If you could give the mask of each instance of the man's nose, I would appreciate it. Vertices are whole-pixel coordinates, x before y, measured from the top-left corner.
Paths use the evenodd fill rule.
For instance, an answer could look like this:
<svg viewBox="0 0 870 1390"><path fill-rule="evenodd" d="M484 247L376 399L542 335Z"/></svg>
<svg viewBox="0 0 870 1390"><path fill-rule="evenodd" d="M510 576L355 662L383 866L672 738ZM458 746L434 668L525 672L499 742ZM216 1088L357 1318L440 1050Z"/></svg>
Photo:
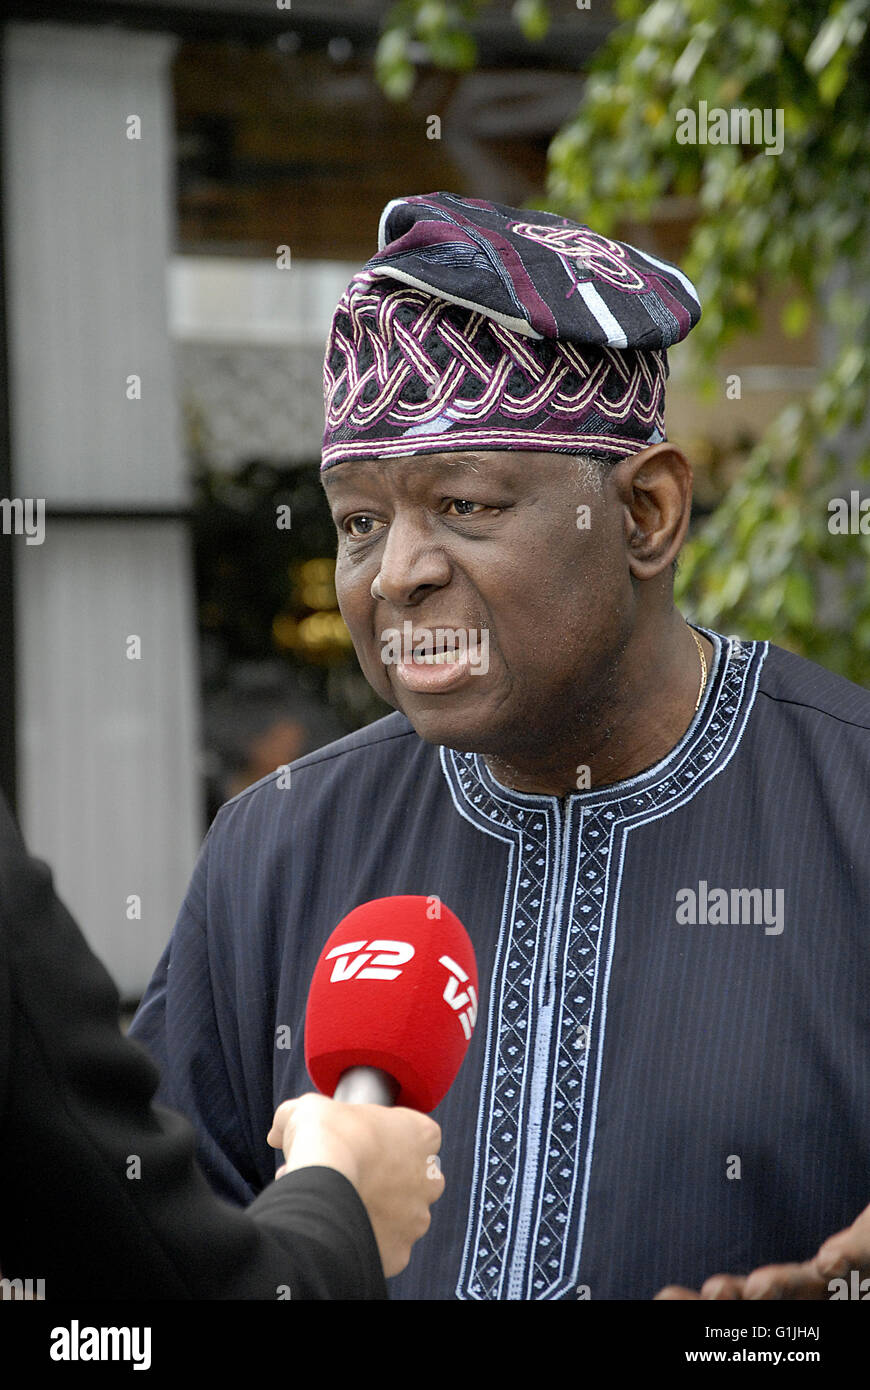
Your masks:
<svg viewBox="0 0 870 1390"><path fill-rule="evenodd" d="M421 520L396 515L389 525L379 571L372 585L373 594L397 605L407 605L419 602L430 590L445 586L451 578L451 565L445 551Z"/></svg>

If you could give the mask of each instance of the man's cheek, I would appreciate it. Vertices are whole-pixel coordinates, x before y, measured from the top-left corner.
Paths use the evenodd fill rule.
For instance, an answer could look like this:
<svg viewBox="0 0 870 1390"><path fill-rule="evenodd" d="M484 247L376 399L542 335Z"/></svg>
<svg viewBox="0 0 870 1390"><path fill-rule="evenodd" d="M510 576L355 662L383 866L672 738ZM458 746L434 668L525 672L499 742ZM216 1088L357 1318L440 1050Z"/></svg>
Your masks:
<svg viewBox="0 0 870 1390"><path fill-rule="evenodd" d="M371 633L372 616L371 611L372 603L368 596L359 597L342 589L338 581L336 581L336 595L339 611L348 629L358 657L372 640Z"/></svg>
<svg viewBox="0 0 870 1390"><path fill-rule="evenodd" d="M365 677L374 690L391 704L395 704L386 665L382 658L382 643L373 643L370 633L357 636L351 631L358 660Z"/></svg>

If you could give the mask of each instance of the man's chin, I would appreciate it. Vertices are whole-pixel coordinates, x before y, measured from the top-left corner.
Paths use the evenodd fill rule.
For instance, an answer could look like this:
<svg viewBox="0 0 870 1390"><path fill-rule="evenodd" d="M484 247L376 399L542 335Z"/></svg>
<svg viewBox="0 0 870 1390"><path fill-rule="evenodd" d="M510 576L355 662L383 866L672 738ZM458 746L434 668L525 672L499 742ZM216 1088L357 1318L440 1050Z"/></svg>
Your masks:
<svg viewBox="0 0 870 1390"><path fill-rule="evenodd" d="M431 697L427 699L398 697L393 693L392 702L409 721L420 738L425 742L454 749L460 752L495 753L494 743L498 742L492 723L480 710L462 710L455 704L449 708L446 701L439 707Z"/></svg>
<svg viewBox="0 0 870 1390"><path fill-rule="evenodd" d="M477 677L460 682L456 687L442 690L411 690L390 670L385 686L368 678L369 682L380 697L405 716L423 741L463 752L495 753L494 743L502 741L496 736L495 721L499 700L493 697L493 689L484 690ZM493 674L491 670L484 679L489 683Z"/></svg>

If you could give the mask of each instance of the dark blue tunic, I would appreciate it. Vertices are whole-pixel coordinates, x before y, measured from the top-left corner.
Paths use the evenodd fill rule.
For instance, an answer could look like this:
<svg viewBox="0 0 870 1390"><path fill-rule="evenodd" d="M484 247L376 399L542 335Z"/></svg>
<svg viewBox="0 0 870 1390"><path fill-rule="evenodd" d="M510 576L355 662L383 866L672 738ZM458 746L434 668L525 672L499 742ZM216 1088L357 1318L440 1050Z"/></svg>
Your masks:
<svg viewBox="0 0 870 1390"><path fill-rule="evenodd" d="M185 903L131 1032L152 1051L164 1077L161 1098L186 1113L198 1131L201 1161L219 1193L245 1204L269 1182L277 1160L264 1141L277 1103L311 1087L302 1058L306 994L321 945L343 916L362 901L393 894L437 895L461 917L476 948L481 984L481 1015L458 1080L439 1109L446 1190L406 1272L390 1284L393 1297L452 1299L650 1298L666 1282L697 1287L710 1274L807 1257L870 1202L870 693L776 647L707 634L717 650L704 700L685 736L663 761L629 781L561 799L508 790L493 779L480 756L427 745L398 713L296 762L288 789L273 774L222 807L205 841Z"/></svg>

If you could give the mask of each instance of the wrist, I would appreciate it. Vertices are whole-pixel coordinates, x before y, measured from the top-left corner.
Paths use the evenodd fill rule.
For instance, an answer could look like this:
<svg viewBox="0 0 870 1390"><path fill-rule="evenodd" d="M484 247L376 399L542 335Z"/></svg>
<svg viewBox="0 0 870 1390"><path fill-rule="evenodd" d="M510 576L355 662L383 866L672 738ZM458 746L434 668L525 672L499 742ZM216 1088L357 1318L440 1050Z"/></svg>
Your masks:
<svg viewBox="0 0 870 1390"><path fill-rule="evenodd" d="M353 1149L341 1140L332 1136L318 1135L318 1136L295 1141L286 1155L282 1172L289 1172L313 1166L327 1167L339 1172L350 1181L355 1188L359 1191L360 1171L359 1161Z"/></svg>

